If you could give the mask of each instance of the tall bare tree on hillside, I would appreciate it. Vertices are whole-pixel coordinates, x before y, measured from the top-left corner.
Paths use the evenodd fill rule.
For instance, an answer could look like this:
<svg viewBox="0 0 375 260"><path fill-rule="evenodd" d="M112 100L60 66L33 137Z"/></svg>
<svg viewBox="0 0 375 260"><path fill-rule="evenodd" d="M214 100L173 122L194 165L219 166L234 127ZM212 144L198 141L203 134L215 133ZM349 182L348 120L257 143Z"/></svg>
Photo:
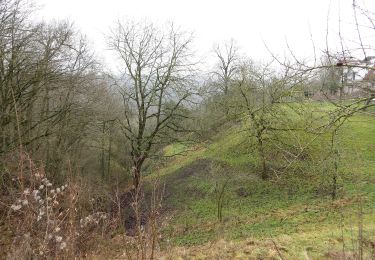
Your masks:
<svg viewBox="0 0 375 260"><path fill-rule="evenodd" d="M120 125L126 138L130 141L131 148L133 183L136 189L140 186L142 166L147 158L149 158L154 147L165 139L169 129L177 132L182 129L178 123L185 116L179 111L189 100L193 93L193 85L191 79L193 65L191 61L190 45L192 40L191 36L178 30L172 25L163 30L152 24L142 23L124 23L118 22L109 39L109 45L117 54L124 66L124 72L118 83L123 100L124 108L124 119L120 121Z"/></svg>
<svg viewBox="0 0 375 260"><path fill-rule="evenodd" d="M235 84L238 98L237 103L239 116L244 117L249 126L246 130L254 140L259 159L260 176L263 179L271 178L270 171L272 163L269 158L269 152L272 151L272 156L281 155L287 153L297 158L300 151L289 149L279 140L282 132L292 133L292 131L303 130L304 126L300 126L297 122L303 117L303 110L301 106L295 107L288 105L299 99L298 91L306 79L288 70L281 71L277 71L272 68L273 61L267 64L261 65L257 65L250 61L245 61L241 64L239 74ZM290 118L292 114L295 117L293 121ZM272 169L276 172L278 170Z"/></svg>

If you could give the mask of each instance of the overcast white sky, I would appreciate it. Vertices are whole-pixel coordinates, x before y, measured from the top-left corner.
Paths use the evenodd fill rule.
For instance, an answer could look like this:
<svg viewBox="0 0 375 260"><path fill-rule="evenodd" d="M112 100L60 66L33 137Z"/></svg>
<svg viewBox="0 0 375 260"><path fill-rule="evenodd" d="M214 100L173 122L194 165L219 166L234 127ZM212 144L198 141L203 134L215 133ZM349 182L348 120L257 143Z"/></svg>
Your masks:
<svg viewBox="0 0 375 260"><path fill-rule="evenodd" d="M286 51L286 39L297 54L307 56L312 55L312 47L310 33L312 33L316 47L323 48L325 43L325 35L327 19L327 14L330 4L330 25L335 29L340 14L344 24L352 22L352 0L240 0L184 0L108 0L104 1L92 0L36 0L37 5L41 6L39 18L47 20L54 19L70 19L82 33L86 35L93 46L97 55L104 59L106 63L111 65L113 61L106 48L104 36L118 18L145 19L161 23L172 21L177 25L187 30L193 31L195 36L195 48L200 56L210 61L209 53L215 43L234 38L244 53L256 60L266 60L269 54L262 42L266 42L272 51L281 55ZM360 4L365 4L369 10L375 11L375 0L358 0Z"/></svg>

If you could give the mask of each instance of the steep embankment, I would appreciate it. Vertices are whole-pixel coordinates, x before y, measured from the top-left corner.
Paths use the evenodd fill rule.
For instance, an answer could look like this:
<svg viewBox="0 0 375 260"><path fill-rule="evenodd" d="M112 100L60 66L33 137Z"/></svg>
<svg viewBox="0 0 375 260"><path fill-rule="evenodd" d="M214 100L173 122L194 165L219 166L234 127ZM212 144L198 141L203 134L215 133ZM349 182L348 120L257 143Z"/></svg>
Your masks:
<svg viewBox="0 0 375 260"><path fill-rule="evenodd" d="M358 230L362 229L362 239L368 257L375 243L375 225L373 221L375 213L375 118L368 116L356 116L341 129L338 142L339 152L338 170L339 196L335 201L330 199L332 164L327 152L328 136L316 138L303 134L291 136L283 136L284 149L298 149L290 143L298 141L300 146L306 145L303 155L296 159L288 159L294 163L286 169L284 160L271 144L268 148L268 162L270 171L275 173L271 179L261 180L258 176L257 162L258 158L254 142L242 128L237 126L227 130L216 136L210 144L192 149L185 154L172 159L157 174L166 184L166 195L163 202L169 222L163 229L163 247L174 254L191 254L197 257L202 256L228 258L238 256L257 257L278 256L301 258L308 256L320 258L325 255L334 258L344 253L348 255L358 250ZM217 207L216 190L225 184L223 215L222 223L217 222ZM169 150L182 149L171 146ZM219 249L224 251L215 254ZM363 227L357 223L363 222Z"/></svg>

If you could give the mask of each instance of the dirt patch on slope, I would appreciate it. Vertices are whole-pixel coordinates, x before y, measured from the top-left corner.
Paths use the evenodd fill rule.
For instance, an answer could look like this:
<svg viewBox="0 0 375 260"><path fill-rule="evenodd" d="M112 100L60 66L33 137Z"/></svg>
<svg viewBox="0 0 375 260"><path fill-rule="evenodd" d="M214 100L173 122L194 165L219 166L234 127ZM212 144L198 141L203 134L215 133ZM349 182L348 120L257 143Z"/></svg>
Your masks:
<svg viewBox="0 0 375 260"><path fill-rule="evenodd" d="M171 198L178 188L181 192L181 188L193 195L198 195L195 193L199 193L199 189L194 189L194 187L186 187L183 185L186 181L187 178L194 176L200 176L207 175L210 170L210 166L212 161L208 159L198 159L198 160L169 175L161 181L165 184L164 198L166 199ZM204 194L199 194L202 195Z"/></svg>
<svg viewBox="0 0 375 260"><path fill-rule="evenodd" d="M203 159L199 159L196 161L178 170L174 173L167 176L165 181L169 181L174 182L174 181L183 180L189 177L194 175L197 176L199 175L206 174L209 170L210 165L212 161L208 159L204 158Z"/></svg>

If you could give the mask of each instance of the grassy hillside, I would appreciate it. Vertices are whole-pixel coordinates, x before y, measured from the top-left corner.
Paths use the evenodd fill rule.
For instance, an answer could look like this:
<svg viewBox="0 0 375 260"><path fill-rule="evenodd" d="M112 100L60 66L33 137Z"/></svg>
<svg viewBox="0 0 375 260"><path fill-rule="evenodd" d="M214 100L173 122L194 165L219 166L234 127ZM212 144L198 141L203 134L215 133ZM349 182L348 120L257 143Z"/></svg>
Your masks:
<svg viewBox="0 0 375 260"><path fill-rule="evenodd" d="M288 149L296 149L286 144L296 142L306 146L305 155L288 163L286 170L268 180L261 180L258 176L258 158L254 141L245 130L244 125L230 127L213 138L212 142L192 148L174 144L166 148L166 154L180 153L187 150L183 155L175 156L155 174L147 178L159 176L166 182L166 194L164 202L168 225L163 230L163 246L169 248L184 247L183 251L173 252L177 254L189 252L198 257L213 256L214 248L221 247L223 242L229 253L223 257L231 258L235 256L260 257L274 256L280 254L286 257L302 258L308 256L319 258L325 256L339 257L344 251L348 254L357 250L359 222L363 221L363 237L368 243L365 249L369 257L375 236L375 144L375 117L362 115L354 117L340 129L338 141L339 161L338 165L339 179L339 197L333 202L329 195L332 167L327 149L329 138L325 135L317 137L303 133L279 135ZM215 186L226 183L223 212L223 222L219 223L216 216L217 206L215 196ZM276 170L286 165L271 143L267 149L269 167ZM212 246L213 250L207 250L208 243Z"/></svg>

